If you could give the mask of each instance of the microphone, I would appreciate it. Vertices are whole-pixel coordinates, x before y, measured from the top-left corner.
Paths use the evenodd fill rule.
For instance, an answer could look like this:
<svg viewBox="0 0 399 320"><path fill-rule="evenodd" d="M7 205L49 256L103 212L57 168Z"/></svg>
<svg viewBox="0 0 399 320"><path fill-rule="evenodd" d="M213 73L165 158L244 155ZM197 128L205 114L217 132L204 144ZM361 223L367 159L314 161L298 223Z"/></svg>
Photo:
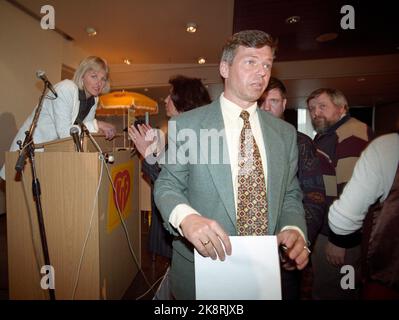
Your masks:
<svg viewBox="0 0 399 320"><path fill-rule="evenodd" d="M70 130L70 134L72 137L76 147L76 151L78 152L82 152L83 151L80 143L79 134L79 130L76 126L72 126Z"/></svg>
<svg viewBox="0 0 399 320"><path fill-rule="evenodd" d="M57 99L58 95L55 90L54 88L48 79L44 71L40 70L37 70L36 73L36 77L42 80L48 88L53 94Z"/></svg>

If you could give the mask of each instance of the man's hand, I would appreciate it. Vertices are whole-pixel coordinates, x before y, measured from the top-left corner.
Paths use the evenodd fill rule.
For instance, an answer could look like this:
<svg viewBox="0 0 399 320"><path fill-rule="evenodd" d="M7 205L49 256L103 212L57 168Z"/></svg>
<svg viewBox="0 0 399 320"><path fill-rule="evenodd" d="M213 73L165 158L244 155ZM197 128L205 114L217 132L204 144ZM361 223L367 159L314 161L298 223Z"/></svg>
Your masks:
<svg viewBox="0 0 399 320"><path fill-rule="evenodd" d="M309 260L309 255L310 251L306 245L305 240L302 236L297 230L292 229L288 229L281 232L277 235L278 245L284 245L287 249L286 253L289 258L294 261L297 269L302 270L307 264ZM288 265L283 265L284 268L288 270L291 269Z"/></svg>
<svg viewBox="0 0 399 320"><path fill-rule="evenodd" d="M230 255L232 251L231 244L229 237L219 224L214 220L195 214L190 214L183 219L180 225L183 232L184 237L190 241L202 256L207 257L211 257L214 261L218 256L221 261L225 261L225 254Z"/></svg>
<svg viewBox="0 0 399 320"><path fill-rule="evenodd" d="M332 265L336 267L338 267L344 265L344 261L346 250L345 248L342 248L335 245L328 241L325 250L327 261Z"/></svg>

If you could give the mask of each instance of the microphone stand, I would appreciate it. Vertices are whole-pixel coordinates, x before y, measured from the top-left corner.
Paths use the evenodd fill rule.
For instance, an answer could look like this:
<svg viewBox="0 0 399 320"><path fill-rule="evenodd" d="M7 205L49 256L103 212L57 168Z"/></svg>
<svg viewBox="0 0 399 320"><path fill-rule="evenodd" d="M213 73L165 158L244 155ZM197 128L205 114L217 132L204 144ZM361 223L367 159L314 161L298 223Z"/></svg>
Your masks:
<svg viewBox="0 0 399 320"><path fill-rule="evenodd" d="M24 168L27 156L30 160L32 172L32 190L37 212L37 217L39 226L40 236L41 242L45 265L51 266L44 223L42 206L41 201L41 192L40 183L36 173L35 158L35 154L33 140L33 134L37 124L42 107L43 102L47 88L47 83L46 83L39 101L38 107L36 109L35 114L28 132L27 130L25 133L25 137L24 142L18 141L18 144L20 148L20 154L17 161L15 168L17 173L21 173ZM49 292L50 300L55 300L55 289L49 288Z"/></svg>
<svg viewBox="0 0 399 320"><path fill-rule="evenodd" d="M86 134L89 138L92 143L103 158L104 159L106 163L108 163L112 164L114 161L114 157L102 151L100 147L88 129L82 121L80 121L79 124L81 128L82 139L84 134Z"/></svg>
<svg viewBox="0 0 399 320"><path fill-rule="evenodd" d="M88 129L85 124L81 121L80 120L78 124L79 124L81 128L82 138L85 133L89 138L90 140L93 144L98 152L102 155L103 155L103 153L101 149L96 141L93 137Z"/></svg>

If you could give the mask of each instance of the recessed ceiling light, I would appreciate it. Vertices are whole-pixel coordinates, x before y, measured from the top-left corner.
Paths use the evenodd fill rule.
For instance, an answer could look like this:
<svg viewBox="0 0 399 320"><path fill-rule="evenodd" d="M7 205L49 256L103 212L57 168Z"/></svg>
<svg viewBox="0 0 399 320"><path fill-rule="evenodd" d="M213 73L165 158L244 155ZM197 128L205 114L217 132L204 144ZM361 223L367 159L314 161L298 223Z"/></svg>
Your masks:
<svg viewBox="0 0 399 320"><path fill-rule="evenodd" d="M285 22L288 24L295 24L299 22L301 18L299 17L301 16L291 16L287 18L286 18Z"/></svg>
<svg viewBox="0 0 399 320"><path fill-rule="evenodd" d="M192 22L190 22L186 24L186 31L189 33L195 33L197 31L197 27L196 23Z"/></svg>
<svg viewBox="0 0 399 320"><path fill-rule="evenodd" d="M199 57L197 61L199 65L200 64L205 64L206 62L206 58L202 57Z"/></svg>
<svg viewBox="0 0 399 320"><path fill-rule="evenodd" d="M148 88L144 88L144 91L147 92L150 90Z"/></svg>
<svg viewBox="0 0 399 320"><path fill-rule="evenodd" d="M362 77L360 77L356 79L358 83L359 82L363 82L366 81L366 78Z"/></svg>
<svg viewBox="0 0 399 320"><path fill-rule="evenodd" d="M89 36L95 36L97 35L97 31L92 27L88 27L87 26L86 31Z"/></svg>
<svg viewBox="0 0 399 320"><path fill-rule="evenodd" d="M316 41L321 42L326 42L334 40L338 37L338 34L334 32L330 33L326 33L319 35L316 39Z"/></svg>
<svg viewBox="0 0 399 320"><path fill-rule="evenodd" d="M131 63L131 60L127 58L123 60L124 63L128 65L132 64Z"/></svg>

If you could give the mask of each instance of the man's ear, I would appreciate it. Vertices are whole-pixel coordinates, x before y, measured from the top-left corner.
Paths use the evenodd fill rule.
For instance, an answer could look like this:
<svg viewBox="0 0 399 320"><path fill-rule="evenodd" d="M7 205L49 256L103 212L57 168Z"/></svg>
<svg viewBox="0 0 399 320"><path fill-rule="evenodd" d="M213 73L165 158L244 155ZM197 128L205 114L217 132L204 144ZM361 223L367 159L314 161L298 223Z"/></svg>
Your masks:
<svg viewBox="0 0 399 320"><path fill-rule="evenodd" d="M227 62L225 61L221 61L219 67L220 74L224 79L228 78L229 72L229 66Z"/></svg>
<svg viewBox="0 0 399 320"><path fill-rule="evenodd" d="M340 112L341 116L348 113L348 112L345 106L341 106Z"/></svg>
<svg viewBox="0 0 399 320"><path fill-rule="evenodd" d="M286 107L287 100L285 97L283 100L283 113L285 111Z"/></svg>

